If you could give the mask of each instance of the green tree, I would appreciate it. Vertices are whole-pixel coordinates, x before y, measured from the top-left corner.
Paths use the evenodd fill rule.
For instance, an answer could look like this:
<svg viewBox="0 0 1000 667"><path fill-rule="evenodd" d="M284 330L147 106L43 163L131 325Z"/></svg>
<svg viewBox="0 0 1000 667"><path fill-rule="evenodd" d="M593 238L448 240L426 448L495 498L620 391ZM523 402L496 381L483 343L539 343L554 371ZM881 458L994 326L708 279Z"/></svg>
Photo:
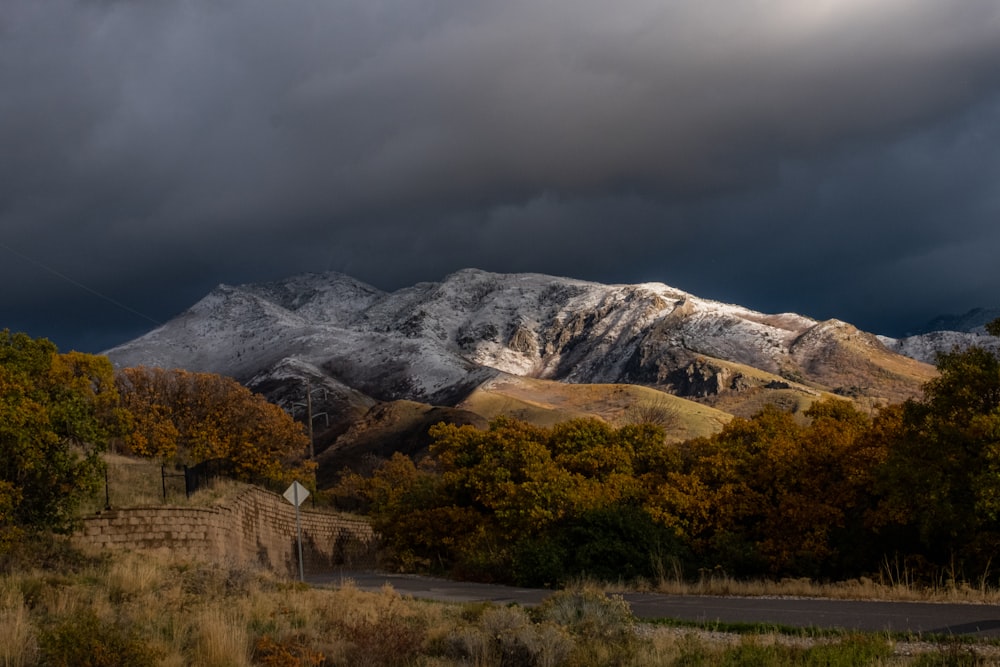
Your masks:
<svg viewBox="0 0 1000 667"><path fill-rule="evenodd" d="M117 415L117 400L112 367L107 358L74 352L59 354L55 345L46 339L33 339L25 334L2 330L0 334L0 525L7 529L27 528L66 531L72 528L78 502L96 487L102 466L99 454L105 448L115 426Z"/></svg>

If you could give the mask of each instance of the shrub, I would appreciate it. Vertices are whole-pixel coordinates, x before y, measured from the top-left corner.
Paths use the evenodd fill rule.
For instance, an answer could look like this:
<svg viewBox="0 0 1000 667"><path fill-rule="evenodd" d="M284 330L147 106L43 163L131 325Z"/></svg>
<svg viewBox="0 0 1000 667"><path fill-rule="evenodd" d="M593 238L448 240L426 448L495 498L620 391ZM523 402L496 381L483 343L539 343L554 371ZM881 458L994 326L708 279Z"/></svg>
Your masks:
<svg viewBox="0 0 1000 667"><path fill-rule="evenodd" d="M627 664L636 651L635 618L627 602L620 596L608 596L598 591L586 590L562 590L545 599L536 612L540 619L562 626L577 639L574 654L586 657L585 664L617 665Z"/></svg>
<svg viewBox="0 0 1000 667"><path fill-rule="evenodd" d="M425 634L425 623L416 618L408 617L393 611L387 611L372 619L363 619L348 623L344 622L340 624L340 629L351 645L346 652L347 664L359 667L390 667L412 663L420 652Z"/></svg>
<svg viewBox="0 0 1000 667"><path fill-rule="evenodd" d="M132 667L156 666L160 653L145 643L134 626L102 621L92 610L84 610L73 616L57 620L39 633L38 641L40 664L46 667L119 667L125 665Z"/></svg>
<svg viewBox="0 0 1000 667"><path fill-rule="evenodd" d="M538 609L538 615L541 619L553 622L566 628L573 634L583 637L589 637L612 643L627 642L634 636L635 618L627 602L619 595L609 596L597 591L582 589L576 590L568 589L555 593L544 600Z"/></svg>
<svg viewBox="0 0 1000 667"><path fill-rule="evenodd" d="M518 542L513 549L512 561L513 581L516 585L532 587L555 587L565 582L572 573L568 572L567 564L569 553L559 540L553 539L550 535L532 539L525 539Z"/></svg>
<svg viewBox="0 0 1000 667"><path fill-rule="evenodd" d="M326 663L326 658L322 653L312 650L306 645L304 640L294 637L287 638L280 641L276 641L266 634L258 640L255 646L254 653L255 662L265 667L323 667Z"/></svg>
<svg viewBox="0 0 1000 667"><path fill-rule="evenodd" d="M563 664L573 650L573 641L566 630L550 622L534 623L528 613L520 606L489 608L479 616L478 626L465 627L454 631L449 638L450 652L453 656L470 662L475 665L505 667L552 667Z"/></svg>

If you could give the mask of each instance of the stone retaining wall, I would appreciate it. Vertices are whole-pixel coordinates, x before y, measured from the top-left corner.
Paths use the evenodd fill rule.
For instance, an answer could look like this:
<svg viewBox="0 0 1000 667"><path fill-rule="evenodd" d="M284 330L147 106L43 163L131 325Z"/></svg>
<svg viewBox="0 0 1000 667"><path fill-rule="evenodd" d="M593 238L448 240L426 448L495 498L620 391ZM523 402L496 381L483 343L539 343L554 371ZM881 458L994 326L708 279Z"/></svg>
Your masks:
<svg viewBox="0 0 1000 667"><path fill-rule="evenodd" d="M226 504L210 507L174 507L166 506L111 510L86 518L82 529L74 538L78 544L103 548L148 549L165 549L191 559L242 564L258 564L295 577L298 572L295 508L279 495L257 488L250 488ZM358 568L374 568L377 538L369 524L361 520L335 514L301 510L304 568L306 572L324 572L337 567Z"/></svg>

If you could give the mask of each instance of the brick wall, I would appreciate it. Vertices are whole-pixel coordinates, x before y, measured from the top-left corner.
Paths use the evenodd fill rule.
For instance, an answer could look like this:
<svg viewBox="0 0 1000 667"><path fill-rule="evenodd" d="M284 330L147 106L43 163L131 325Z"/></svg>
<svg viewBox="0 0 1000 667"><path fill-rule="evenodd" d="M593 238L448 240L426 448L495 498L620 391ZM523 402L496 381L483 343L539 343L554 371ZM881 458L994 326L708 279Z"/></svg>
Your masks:
<svg viewBox="0 0 1000 667"><path fill-rule="evenodd" d="M224 505L209 507L171 507L167 506L111 510L84 519L84 525L74 538L79 544L103 548L150 549L166 549L190 559L261 565L296 577L298 571L295 508L279 495L251 487ZM360 568L374 567L377 538L368 523L346 516L302 509L301 515L304 568L306 572L323 572L337 567Z"/></svg>

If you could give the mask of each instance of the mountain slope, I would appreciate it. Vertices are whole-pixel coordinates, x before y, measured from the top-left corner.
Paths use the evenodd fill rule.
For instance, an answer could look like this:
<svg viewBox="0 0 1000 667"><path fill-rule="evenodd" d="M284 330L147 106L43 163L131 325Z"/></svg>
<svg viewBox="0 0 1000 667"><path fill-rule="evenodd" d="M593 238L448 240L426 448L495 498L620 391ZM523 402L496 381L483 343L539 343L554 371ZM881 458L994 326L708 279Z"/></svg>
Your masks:
<svg viewBox="0 0 1000 667"><path fill-rule="evenodd" d="M514 376L505 374L483 384L457 406L491 419L502 414L541 425L550 425L573 418L597 417L614 424L624 424L633 420L629 410L638 406L651 406L671 440L681 441L711 434L719 430L732 418L731 414L688 400L636 385L620 384L572 384Z"/></svg>
<svg viewBox="0 0 1000 667"><path fill-rule="evenodd" d="M117 366L155 365L231 375L288 405L302 400L306 385L326 390L322 410L350 415L337 429L347 431L350 421L377 402L405 400L451 406L480 399L517 378L580 385L642 385L739 415L749 414L770 401L799 410L829 392L849 397L866 406L918 395L922 383L934 375L933 367L889 351L881 340L838 320L819 322L797 314L767 314L704 299L662 284L608 285L536 274L497 274L471 269L457 272L436 283L422 283L389 293L336 273L302 275L271 283L218 287L188 311L146 335L107 352ZM536 405L547 403L539 395L560 393L553 384L537 383L531 390ZM578 404L565 412L602 415L608 407ZM544 421L560 413L559 408L535 413Z"/></svg>

